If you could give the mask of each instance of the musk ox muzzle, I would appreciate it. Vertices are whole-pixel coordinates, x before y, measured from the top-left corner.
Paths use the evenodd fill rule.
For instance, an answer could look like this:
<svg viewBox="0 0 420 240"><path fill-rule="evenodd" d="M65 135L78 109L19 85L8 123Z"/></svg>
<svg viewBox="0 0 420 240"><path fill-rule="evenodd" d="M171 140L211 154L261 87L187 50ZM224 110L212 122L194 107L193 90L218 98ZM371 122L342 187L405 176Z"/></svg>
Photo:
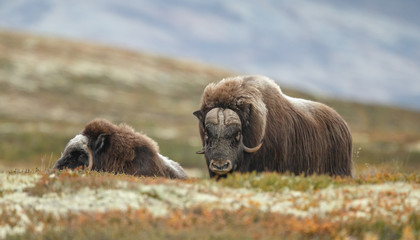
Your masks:
<svg viewBox="0 0 420 240"><path fill-rule="evenodd" d="M79 134L72 138L66 146L65 150L60 159L59 158L53 167L53 169L61 170L65 168L71 168L73 169L79 167L79 166L86 167L87 170L91 170L93 165L93 156L91 151L88 146L88 141L87 137Z"/></svg>
<svg viewBox="0 0 420 240"><path fill-rule="evenodd" d="M219 175L222 175L227 173L231 171L233 167L232 164L233 163L229 160L211 160L209 165L209 169L213 172Z"/></svg>

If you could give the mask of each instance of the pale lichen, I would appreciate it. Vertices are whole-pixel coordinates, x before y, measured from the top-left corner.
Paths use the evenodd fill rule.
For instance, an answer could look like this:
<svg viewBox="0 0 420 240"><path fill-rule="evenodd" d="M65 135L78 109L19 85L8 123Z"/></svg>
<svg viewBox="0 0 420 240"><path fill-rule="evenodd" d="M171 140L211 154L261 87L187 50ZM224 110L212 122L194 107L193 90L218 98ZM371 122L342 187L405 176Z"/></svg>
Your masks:
<svg viewBox="0 0 420 240"><path fill-rule="evenodd" d="M34 186L36 181L41 178L41 176L37 174L16 174L0 173L0 191L21 191L26 188Z"/></svg>
<svg viewBox="0 0 420 240"><path fill-rule="evenodd" d="M343 222L353 219L361 219L382 218L392 223L403 222L409 219L410 214L420 212L420 188L418 184L403 182L357 185L347 185L339 187L329 187L322 189L300 191L285 189L275 192L264 192L253 189L222 187L211 182L205 184L179 183L172 181L145 184L140 182L135 183L116 179L115 186L111 189L100 186L96 187L88 186L76 189L71 189L71 185L65 184L54 174L49 175L48 179L55 179L50 184L61 184L58 192L48 192L39 196L30 194L24 190L33 186L41 176L37 174L28 174L16 175L0 174L1 184L3 195L0 199L0 215L9 214L15 224L0 224L0 237L4 237L8 234L20 234L30 225L42 230L43 226L38 224L28 212L35 211L40 214L51 214L58 218L65 216L70 212L105 212L114 210L123 211L130 209L145 209L155 216L163 216L168 215L175 210L180 210L198 207L202 207L209 210L216 209L231 211L247 208L265 212L272 212L299 218L324 218L334 222Z"/></svg>

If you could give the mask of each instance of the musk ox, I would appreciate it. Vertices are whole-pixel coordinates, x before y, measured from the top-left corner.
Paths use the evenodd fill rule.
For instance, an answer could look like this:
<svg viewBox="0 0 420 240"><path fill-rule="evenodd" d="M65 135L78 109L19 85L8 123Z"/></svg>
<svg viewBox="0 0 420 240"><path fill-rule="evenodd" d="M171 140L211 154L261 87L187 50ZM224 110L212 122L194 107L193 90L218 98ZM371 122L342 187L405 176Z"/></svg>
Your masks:
<svg viewBox="0 0 420 240"><path fill-rule="evenodd" d="M159 154L157 143L149 137L134 131L131 127L125 124L115 125L103 119L98 119L89 122L83 131L68 142L61 157L54 165L53 169L62 169L67 168L74 169L80 167L86 168L90 170L127 174L139 176L153 176L184 179L188 177L181 166L177 163Z"/></svg>
<svg viewBox="0 0 420 240"><path fill-rule="evenodd" d="M268 171L289 172L296 174L325 174L343 176L352 176L352 139L348 126L341 116L331 108L323 104L307 100L289 97L282 93L279 86L272 80L263 76L239 76L225 79L217 83L211 83L205 89L202 97L200 109L193 114L199 119L199 130L202 141L203 149L196 153L205 155L210 177L216 176L220 177L232 172Z"/></svg>

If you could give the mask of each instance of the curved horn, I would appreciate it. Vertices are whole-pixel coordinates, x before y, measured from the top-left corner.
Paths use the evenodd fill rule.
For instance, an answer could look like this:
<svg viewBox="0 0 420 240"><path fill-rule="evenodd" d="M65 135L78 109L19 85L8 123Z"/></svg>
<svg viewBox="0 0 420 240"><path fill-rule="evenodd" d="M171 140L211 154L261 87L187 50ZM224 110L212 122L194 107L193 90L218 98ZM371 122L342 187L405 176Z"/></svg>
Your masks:
<svg viewBox="0 0 420 240"><path fill-rule="evenodd" d="M219 124L218 113L220 109L221 108L213 108L213 109L209 111L206 115L205 120L205 124L210 123L215 124Z"/></svg>
<svg viewBox="0 0 420 240"><path fill-rule="evenodd" d="M246 147L244 144L243 147L245 152L249 153L253 153L259 150L261 147L263 143L262 142L257 146L252 148Z"/></svg>
<svg viewBox="0 0 420 240"><path fill-rule="evenodd" d="M239 124L237 125L241 126L241 121L237 113L230 109L225 109L224 112L224 120L226 125L235 124Z"/></svg>
<svg viewBox="0 0 420 240"><path fill-rule="evenodd" d="M196 152L196 154L204 154L205 152L204 148Z"/></svg>
<svg viewBox="0 0 420 240"><path fill-rule="evenodd" d="M89 163L87 169L88 170L90 171L92 169L93 163L93 159L92 154L89 148L85 145L86 149L88 153L89 159Z"/></svg>

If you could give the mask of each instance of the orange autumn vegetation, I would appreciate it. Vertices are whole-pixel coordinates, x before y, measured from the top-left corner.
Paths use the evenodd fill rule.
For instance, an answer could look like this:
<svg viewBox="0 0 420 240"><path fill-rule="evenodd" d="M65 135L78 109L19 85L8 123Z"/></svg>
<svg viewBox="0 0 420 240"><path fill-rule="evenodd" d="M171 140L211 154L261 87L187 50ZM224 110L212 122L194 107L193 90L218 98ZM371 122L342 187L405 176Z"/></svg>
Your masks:
<svg viewBox="0 0 420 240"><path fill-rule="evenodd" d="M130 210L126 212L116 211L109 211L105 213L83 213L77 214L73 213L64 218L56 218L51 215L45 216L40 216L39 220L46 225L42 232L35 233L35 225L21 237L16 236L16 239L52 239L57 236L63 239L87 239L100 237L100 239L135 239L139 238L156 239L166 238L177 239L227 239L231 238L240 239L276 239L280 238L297 239L315 238L320 239L347 239L342 236L350 236L361 238L372 235L382 239L409 239L418 235L420 217L413 215L409 225L403 226L395 226L379 220L361 221L351 221L345 224L330 221L318 218L306 218L302 219L290 216L286 216L274 213L266 213L249 209L241 209L233 212L220 210L209 210L204 207L173 211L169 216L161 217L155 217L145 210Z"/></svg>

